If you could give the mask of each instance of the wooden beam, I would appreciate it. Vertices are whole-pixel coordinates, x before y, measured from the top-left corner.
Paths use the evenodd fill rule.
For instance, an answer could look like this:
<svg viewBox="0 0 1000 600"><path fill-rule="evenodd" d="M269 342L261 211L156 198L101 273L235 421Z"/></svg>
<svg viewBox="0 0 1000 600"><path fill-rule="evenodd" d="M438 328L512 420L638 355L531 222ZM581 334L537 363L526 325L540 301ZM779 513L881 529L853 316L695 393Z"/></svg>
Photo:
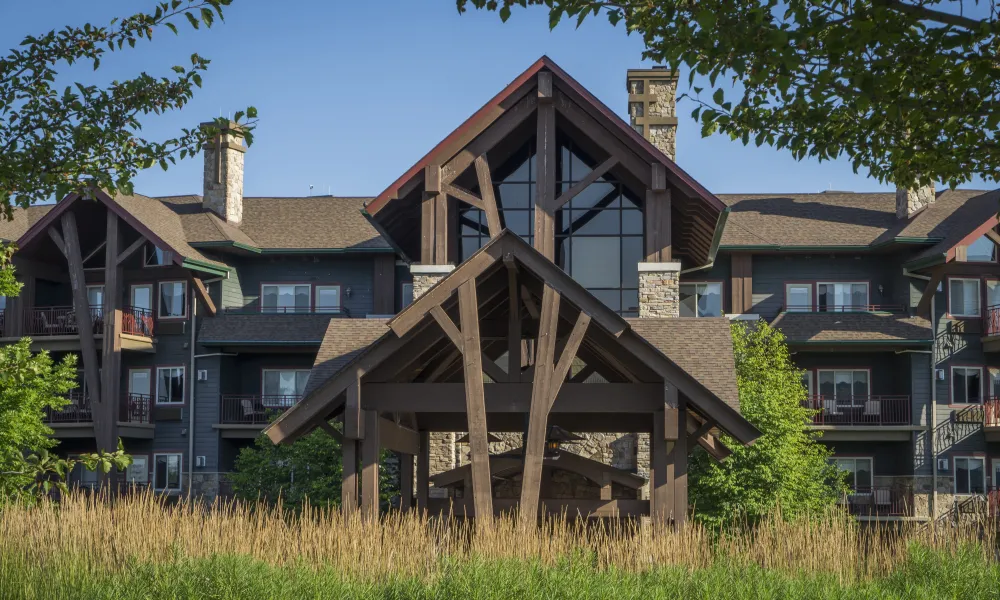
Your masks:
<svg viewBox="0 0 1000 600"><path fill-rule="evenodd" d="M416 489L416 506L420 515L423 516L427 510L428 506L429 486L429 471L430 453L429 432L422 429L419 433L419 450L417 456Z"/></svg>
<svg viewBox="0 0 1000 600"><path fill-rule="evenodd" d="M201 279L193 276L189 278L191 279L192 287L201 303L205 307L207 315L213 317L217 315L217 309L205 285Z"/></svg>
<svg viewBox="0 0 1000 600"><path fill-rule="evenodd" d="M431 315L448 338L460 351L464 352L463 339L460 331L453 321L444 310L440 304L430 308Z"/></svg>
<svg viewBox="0 0 1000 600"><path fill-rule="evenodd" d="M525 307L531 318L537 320L540 316L540 311L535 301L530 292L523 284L521 287L521 293Z"/></svg>
<svg viewBox="0 0 1000 600"><path fill-rule="evenodd" d="M379 417L378 424L380 446L391 451L407 454L412 456L418 453L419 436L417 431L405 427L385 418Z"/></svg>
<svg viewBox="0 0 1000 600"><path fill-rule="evenodd" d="M345 440L343 435L329 422L325 420L321 420L319 423L319 427L339 443L343 444Z"/></svg>
<svg viewBox="0 0 1000 600"><path fill-rule="evenodd" d="M102 443L110 438L113 432L112 421L116 421L117 415L115 411L116 405L108 406L101 392L101 384L98 365L98 357L92 317L87 292L78 232L75 216L72 211L65 211L61 218L62 232L68 265L76 323L79 334L84 375L91 398L94 415L95 438Z"/></svg>
<svg viewBox="0 0 1000 600"><path fill-rule="evenodd" d="M434 164L425 166L425 191L430 194L435 195L442 193L443 189L442 190L441 170L440 165Z"/></svg>
<svg viewBox="0 0 1000 600"><path fill-rule="evenodd" d="M537 94L539 103L551 103L553 99L553 94L552 73L548 71L540 71L537 76L538 81Z"/></svg>
<svg viewBox="0 0 1000 600"><path fill-rule="evenodd" d="M466 405L469 432L474 504L478 515L492 515L492 487L490 474L488 433L486 419L485 397L481 345L479 334L479 307L474 278L463 284L459 289L460 322L462 328Z"/></svg>
<svg viewBox="0 0 1000 600"><path fill-rule="evenodd" d="M930 308L931 300L937 292L937 288L943 281L946 271L943 265L934 268L931 272L930 279L926 285L920 300L916 308L916 314L930 318L934 318L930 313Z"/></svg>
<svg viewBox="0 0 1000 600"><path fill-rule="evenodd" d="M461 175L473 163L476 158L485 154L511 133L534 113L538 100L536 94L528 94L502 114L490 125L442 166L442 182L449 183Z"/></svg>
<svg viewBox="0 0 1000 600"><path fill-rule="evenodd" d="M364 439L361 443L362 449L362 465L361 508L362 516L369 519L377 518L379 509L379 460L381 447L379 438L380 424L377 412L373 411L365 411L364 419L365 423Z"/></svg>
<svg viewBox="0 0 1000 600"><path fill-rule="evenodd" d="M990 229L984 232L983 234L996 244L1000 246L1000 233L993 229Z"/></svg>
<svg viewBox="0 0 1000 600"><path fill-rule="evenodd" d="M449 263L449 238L453 236L449 226L449 203L448 196L444 193L436 195L435 200L434 235L434 264L439 265L444 265Z"/></svg>
<svg viewBox="0 0 1000 600"><path fill-rule="evenodd" d="M476 196L467 190L451 184L445 184L443 187L443 192L478 209L486 211L486 208L483 199Z"/></svg>
<svg viewBox="0 0 1000 600"><path fill-rule="evenodd" d="M342 447L342 497L341 508L346 517L355 513L359 508L358 485L358 451L359 443L356 439L345 438Z"/></svg>
<svg viewBox="0 0 1000 600"><path fill-rule="evenodd" d="M665 440L670 441L676 441L679 430L677 426L679 419L678 413L679 409L679 395L677 387L667 382L664 388L664 424Z"/></svg>
<svg viewBox="0 0 1000 600"><path fill-rule="evenodd" d="M414 465L414 455L410 454L400 453L398 457L400 466L399 473L400 481L399 485L400 493L400 510L405 513L410 511L413 505Z"/></svg>
<svg viewBox="0 0 1000 600"><path fill-rule="evenodd" d="M671 190L658 191L648 190L645 198L646 262L668 262L672 260L672 213Z"/></svg>
<svg viewBox="0 0 1000 600"><path fill-rule="evenodd" d="M582 383L593 374L596 372L595 368L591 365L585 364L583 368L578 372L570 378L569 383Z"/></svg>
<svg viewBox="0 0 1000 600"><path fill-rule="evenodd" d="M361 387L361 379L364 371L358 370L353 373L352 380L345 389L346 397L344 408L344 437L351 439L363 439L365 434L364 415L361 406L362 402Z"/></svg>
<svg viewBox="0 0 1000 600"><path fill-rule="evenodd" d="M101 399L103 407L101 418L107 422L101 430L104 437L97 437L98 448L107 452L113 452L117 449L118 433L118 408L121 401L120 380L122 357L121 335L122 327L121 299L122 295L122 269L113 261L118 252L120 236L118 215L108 209L106 216L105 257L103 305L101 317L104 321L104 333L102 342L101 379ZM95 435L99 432L95 426Z"/></svg>
<svg viewBox="0 0 1000 600"><path fill-rule="evenodd" d="M436 202L436 195L426 191L422 194L421 209L421 246L420 263L426 265L431 265L435 264L434 259L435 246L434 239L435 232Z"/></svg>
<svg viewBox="0 0 1000 600"><path fill-rule="evenodd" d="M650 441L650 479L649 496L651 501L650 514L653 523L658 527L665 527L669 522L673 504L672 491L669 486L668 451L664 425L665 419L662 410L653 414L653 431Z"/></svg>
<svg viewBox="0 0 1000 600"><path fill-rule="evenodd" d="M559 314L560 295L551 286L544 286L530 407L527 441L524 452L524 467L522 477L522 486L519 516L523 523L534 523L537 518L544 449L547 432L547 420L551 405L548 386L552 375Z"/></svg>
<svg viewBox="0 0 1000 600"><path fill-rule="evenodd" d="M551 410L553 404L566 378L592 318L584 312L580 312L573 329L554 368L553 373L547 387L548 405L547 412Z"/></svg>
<svg viewBox="0 0 1000 600"><path fill-rule="evenodd" d="M63 238L55 228L55 226L51 226L47 231L49 236L60 251L64 257L68 257L67 250L65 242Z"/></svg>
<svg viewBox="0 0 1000 600"><path fill-rule="evenodd" d="M536 161L537 171L536 180L534 236L534 247L550 261L555 261L555 218L551 207L555 199L556 187L556 125L555 106L550 102L538 104L536 140Z"/></svg>
<svg viewBox="0 0 1000 600"><path fill-rule="evenodd" d="M687 481L688 469L688 450L686 432L687 409L685 400L682 396L680 400L680 405L677 440L674 444L672 452L673 473L674 477L673 519L674 527L678 529L683 527L687 519L688 499L688 485Z"/></svg>
<svg viewBox="0 0 1000 600"><path fill-rule="evenodd" d="M731 312L735 314L744 314L750 312L752 305L752 255L748 253L734 253L731 258Z"/></svg>
<svg viewBox="0 0 1000 600"><path fill-rule="evenodd" d="M689 418L688 423L689 423L687 437L687 444L689 448L697 444L699 439L707 435L709 432L715 425L714 421L708 420L699 425L695 425L696 429L692 432L690 432L691 425L691 421Z"/></svg>
<svg viewBox="0 0 1000 600"><path fill-rule="evenodd" d="M618 163L617 157L611 156L571 187L560 195L550 206L552 211L558 210L606 173Z"/></svg>
<svg viewBox="0 0 1000 600"><path fill-rule="evenodd" d="M490 237L493 238L499 235L502 230L500 215L496 202L495 197L490 169L485 155L481 155L475 159L475 168L482 198L483 204L483 209L487 217Z"/></svg>
<svg viewBox="0 0 1000 600"><path fill-rule="evenodd" d="M522 326L520 311L520 290L517 280L516 267L507 269L508 279L508 306L507 361L507 382L520 382L521 368Z"/></svg>
<svg viewBox="0 0 1000 600"><path fill-rule="evenodd" d="M554 414L578 413L585 414L614 412L629 413L649 413L663 408L663 385L656 383L577 383L567 382L561 386L550 411ZM464 383L437 383L364 383L362 394L364 400L363 409L384 412L447 413L465 411ZM530 413L534 383L523 380L519 383L496 383L485 386L485 400L488 413ZM609 406L608 398L615 398L614 406Z"/></svg>
<svg viewBox="0 0 1000 600"><path fill-rule="evenodd" d="M131 244L131 245L117 255L115 261L117 265L121 265L139 249L144 246L147 241L145 237L140 237Z"/></svg>

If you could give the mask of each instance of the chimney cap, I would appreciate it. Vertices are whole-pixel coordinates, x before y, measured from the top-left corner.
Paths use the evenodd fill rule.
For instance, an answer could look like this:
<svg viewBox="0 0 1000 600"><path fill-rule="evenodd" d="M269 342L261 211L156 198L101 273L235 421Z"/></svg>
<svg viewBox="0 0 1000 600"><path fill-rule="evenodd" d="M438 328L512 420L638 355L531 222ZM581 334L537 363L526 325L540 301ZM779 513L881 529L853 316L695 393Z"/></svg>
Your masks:
<svg viewBox="0 0 1000 600"><path fill-rule="evenodd" d="M226 119L203 122L198 126L202 129L208 129L212 128L217 129L221 132L230 132L237 135L242 135L244 130L244 126L234 121Z"/></svg>
<svg viewBox="0 0 1000 600"><path fill-rule="evenodd" d="M627 69L627 80L648 78L655 79L678 79L678 72L667 66L660 65L656 65L650 68Z"/></svg>

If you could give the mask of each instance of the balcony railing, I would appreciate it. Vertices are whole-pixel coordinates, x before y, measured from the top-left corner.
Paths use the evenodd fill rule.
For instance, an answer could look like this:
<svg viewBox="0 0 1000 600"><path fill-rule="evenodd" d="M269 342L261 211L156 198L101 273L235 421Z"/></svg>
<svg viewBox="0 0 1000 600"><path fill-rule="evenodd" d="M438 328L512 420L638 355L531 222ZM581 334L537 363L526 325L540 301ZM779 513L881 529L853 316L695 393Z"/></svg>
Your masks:
<svg viewBox="0 0 1000 600"><path fill-rule="evenodd" d="M908 425L912 424L910 396L900 395L887 396L859 395L818 395L807 398L805 407L818 411L813 417L813 424L823 426L873 426Z"/></svg>
<svg viewBox="0 0 1000 600"><path fill-rule="evenodd" d="M74 391L67 394L70 404L58 409L47 408L45 420L48 423L89 423L94 421L90 397L85 397L81 391ZM141 423L148 424L152 423L151 399L150 395L136 394L128 394L122 398L119 407L118 421L126 423Z"/></svg>
<svg viewBox="0 0 1000 600"><path fill-rule="evenodd" d="M46 336L78 335L79 331L76 310L72 307L47 307L29 309L24 316L24 334L35 337ZM104 328L103 309L99 307L90 307L90 313L94 335L102 334Z"/></svg>
<svg viewBox="0 0 1000 600"><path fill-rule="evenodd" d="M1000 427L1000 398L993 397L991 398L986 398L983 404L983 425L986 427Z"/></svg>
<svg viewBox="0 0 1000 600"><path fill-rule="evenodd" d="M811 305L785 305L783 309L786 312L825 313L880 312L905 312L905 307L899 304L850 304L848 305L825 306Z"/></svg>
<svg viewBox="0 0 1000 600"><path fill-rule="evenodd" d="M229 307L224 310L228 314L268 314L272 315L307 314L315 314L337 316L350 316L349 310L344 307L321 307L317 306L301 307L293 307L263 306L258 299L242 307Z"/></svg>
<svg viewBox="0 0 1000 600"><path fill-rule="evenodd" d="M4 327L5 325L5 309L0 309L0 337L5 337L6 335Z"/></svg>
<svg viewBox="0 0 1000 600"><path fill-rule="evenodd" d="M223 395L221 405L220 424L231 424L266 425L277 415L299 402L303 396L297 395Z"/></svg>
<svg viewBox="0 0 1000 600"><path fill-rule="evenodd" d="M859 487L845 495L840 501L841 505L853 515L862 516L912 516L914 511L914 500L912 488L904 487Z"/></svg>
<svg viewBox="0 0 1000 600"><path fill-rule="evenodd" d="M151 310L135 307L122 307L122 333L132 335L152 338L154 330L154 321L153 314Z"/></svg>
<svg viewBox="0 0 1000 600"><path fill-rule="evenodd" d="M1000 305L994 305L986 308L983 313L982 332L982 336L989 336L1000 335Z"/></svg>

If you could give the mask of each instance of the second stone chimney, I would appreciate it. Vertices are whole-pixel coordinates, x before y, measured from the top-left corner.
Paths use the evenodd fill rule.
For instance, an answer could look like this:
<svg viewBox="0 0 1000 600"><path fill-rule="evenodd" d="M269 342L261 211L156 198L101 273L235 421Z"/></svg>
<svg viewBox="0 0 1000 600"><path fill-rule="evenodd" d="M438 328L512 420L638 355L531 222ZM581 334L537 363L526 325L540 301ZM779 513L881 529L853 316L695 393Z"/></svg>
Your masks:
<svg viewBox="0 0 1000 600"><path fill-rule="evenodd" d="M929 185L908 189L897 187L896 194L896 214L898 219L907 219L931 204L936 200L934 183L932 181Z"/></svg>
<svg viewBox="0 0 1000 600"><path fill-rule="evenodd" d="M237 225L242 222L244 174L244 155L246 151L241 127L233 122L221 129L215 137L207 142L204 148L203 206L217 214L228 222ZM202 127L216 127L216 123L204 123Z"/></svg>
<svg viewBox="0 0 1000 600"><path fill-rule="evenodd" d="M631 126L672 160L676 160L676 134L677 124L676 109L677 73L664 67L655 67L651 69L628 69L627 74L628 106Z"/></svg>

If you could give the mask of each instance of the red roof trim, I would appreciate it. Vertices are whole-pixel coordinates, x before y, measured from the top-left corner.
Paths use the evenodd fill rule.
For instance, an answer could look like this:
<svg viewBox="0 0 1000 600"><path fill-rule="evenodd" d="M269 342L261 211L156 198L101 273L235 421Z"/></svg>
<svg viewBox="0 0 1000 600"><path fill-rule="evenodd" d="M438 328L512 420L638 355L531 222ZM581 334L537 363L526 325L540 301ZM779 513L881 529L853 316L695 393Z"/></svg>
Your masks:
<svg viewBox="0 0 1000 600"><path fill-rule="evenodd" d="M122 206L113 200L108 194L101 190L96 190L95 196L112 211L132 227L138 231L142 236L162 249L169 250L174 258L174 262L179 265L183 264L184 256L166 243L138 220ZM48 227L76 201L82 196L78 194L70 194L26 231L18 240L16 245L21 248L45 231Z"/></svg>
<svg viewBox="0 0 1000 600"><path fill-rule="evenodd" d="M997 226L998 221L996 216L991 216L987 221L977 227L970 233L946 250L946 263L955 260L956 256L956 250L958 246L967 246L974 242L991 229Z"/></svg>
<svg viewBox="0 0 1000 600"><path fill-rule="evenodd" d="M378 195L366 208L370 214L375 215L393 198L406 183L419 174L429 164L433 158L457 137L475 126L543 68L548 68L584 99L586 103L615 125L622 134L634 143L639 145L679 180L689 187L703 200L718 211L724 210L727 206L671 160L651 143L640 135L577 81L547 56L543 56L526 70L423 157L385 190Z"/></svg>

